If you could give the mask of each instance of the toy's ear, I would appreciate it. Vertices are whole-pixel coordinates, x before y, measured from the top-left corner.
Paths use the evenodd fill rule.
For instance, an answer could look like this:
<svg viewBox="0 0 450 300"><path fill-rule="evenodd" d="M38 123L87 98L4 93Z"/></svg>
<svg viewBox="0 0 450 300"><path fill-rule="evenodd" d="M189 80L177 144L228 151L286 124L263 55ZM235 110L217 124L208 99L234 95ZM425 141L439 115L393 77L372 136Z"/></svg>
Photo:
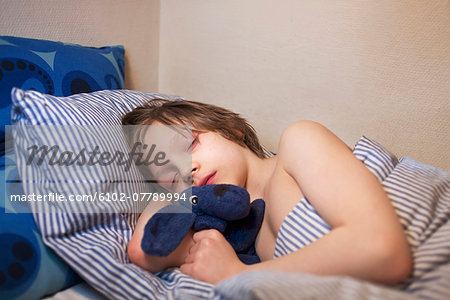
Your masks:
<svg viewBox="0 0 450 300"><path fill-rule="evenodd" d="M195 215L179 205L169 205L161 210L150 218L150 219L145 226L141 246L142 250L147 254L154 256L167 256L174 251L186 235L191 227L195 219Z"/></svg>

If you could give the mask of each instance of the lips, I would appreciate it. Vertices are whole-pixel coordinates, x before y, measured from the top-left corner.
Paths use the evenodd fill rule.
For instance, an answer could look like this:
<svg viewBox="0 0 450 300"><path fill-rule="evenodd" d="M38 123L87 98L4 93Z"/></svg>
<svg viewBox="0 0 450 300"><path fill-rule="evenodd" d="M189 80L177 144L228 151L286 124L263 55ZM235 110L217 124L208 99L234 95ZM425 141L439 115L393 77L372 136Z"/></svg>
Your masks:
<svg viewBox="0 0 450 300"><path fill-rule="evenodd" d="M199 182L199 186L201 186L211 184L216 174L216 172L213 172L206 176Z"/></svg>

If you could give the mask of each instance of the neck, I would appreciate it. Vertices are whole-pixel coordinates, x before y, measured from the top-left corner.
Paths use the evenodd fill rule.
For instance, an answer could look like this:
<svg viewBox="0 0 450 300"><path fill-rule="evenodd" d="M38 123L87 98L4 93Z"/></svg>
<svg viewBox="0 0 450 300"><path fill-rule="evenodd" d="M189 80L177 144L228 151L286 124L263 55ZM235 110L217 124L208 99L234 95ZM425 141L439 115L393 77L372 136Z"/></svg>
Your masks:
<svg viewBox="0 0 450 300"><path fill-rule="evenodd" d="M246 188L250 195L252 201L259 198L264 198L264 193L265 187L271 177L275 167L276 161L276 157L262 159L253 154L249 156L248 173L246 185Z"/></svg>

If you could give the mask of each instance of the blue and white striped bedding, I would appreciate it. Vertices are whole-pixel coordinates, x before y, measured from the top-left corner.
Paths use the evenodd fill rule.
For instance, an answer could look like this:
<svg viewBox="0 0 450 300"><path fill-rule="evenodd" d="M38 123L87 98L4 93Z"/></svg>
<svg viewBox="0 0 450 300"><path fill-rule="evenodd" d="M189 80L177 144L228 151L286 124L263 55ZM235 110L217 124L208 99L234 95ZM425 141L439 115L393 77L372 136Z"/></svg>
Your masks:
<svg viewBox="0 0 450 300"><path fill-rule="evenodd" d="M363 136L356 146L354 152L369 168L381 182L395 209L405 230L414 257L414 269L412 275L406 281L398 286L405 290L432 298L439 298L441 294L450 297L450 276L446 285L433 284L433 290L430 289L432 281L440 278L450 266L450 177L448 173L429 166L423 165L408 157L402 158L398 161L378 145ZM319 215L307 199L303 198L285 219L279 231L276 244L275 257L287 254L308 245L329 232L331 228ZM367 146L377 153L371 157L361 156L362 153L367 152ZM441 266L444 271L435 273Z"/></svg>
<svg viewBox="0 0 450 300"><path fill-rule="evenodd" d="M137 213L114 213L106 215L92 214L36 214L35 218L45 243L66 261L93 287L109 298L122 299L184 299L188 298L223 299L287 299L317 298L350 299L372 298L395 299L411 299L415 298L440 299L450 298L450 189L450 177L448 173L416 162L409 158L403 158L398 161L380 146L366 138L361 138L353 152L381 181L399 215L414 253L414 274L400 287L388 288L344 277L321 277L304 274L271 272L255 272L240 274L215 286L192 279L175 269L164 271L155 276L130 263L126 255L126 247L136 223ZM114 124L120 124L120 115L153 96L148 94L122 91L106 92L90 95L77 95L61 99L34 92L16 90L13 99L14 105L21 114L15 124L61 124L61 115L56 116L54 112L62 110L58 101L72 104L61 113L70 112L70 119L76 123L88 113L85 109L86 99L103 107L103 111L118 114L107 119ZM307 201L303 199L288 216L283 224L278 236L275 256L282 255L310 243L328 231L329 227L318 215ZM105 97L117 99L122 103L128 101L126 107L105 102ZM24 188L26 193L32 192L35 187L25 183ZM98 124L102 119L86 119L91 124ZM26 181L27 169L21 169L22 180ZM76 105L78 100L83 105Z"/></svg>
<svg viewBox="0 0 450 300"><path fill-rule="evenodd" d="M223 282L215 287L216 293L228 299L409 299L450 299L450 175L444 171L419 163L407 156L398 160L375 142L364 137L359 140L354 150L355 156L359 158L379 180L390 198L404 228L413 253L414 265L413 273L406 281L393 288L381 286L349 278L332 276L322 277L306 274L274 272L253 272L241 274ZM331 228L318 214L306 198L303 198L285 219L279 231L276 243L275 257L287 254L311 243L327 233Z"/></svg>

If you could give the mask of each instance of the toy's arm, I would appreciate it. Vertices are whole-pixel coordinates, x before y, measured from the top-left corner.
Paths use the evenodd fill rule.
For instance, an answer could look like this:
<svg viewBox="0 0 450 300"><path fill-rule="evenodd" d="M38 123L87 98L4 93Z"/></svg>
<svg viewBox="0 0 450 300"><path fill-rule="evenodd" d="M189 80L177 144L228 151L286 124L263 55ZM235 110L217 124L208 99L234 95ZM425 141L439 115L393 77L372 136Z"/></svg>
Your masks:
<svg viewBox="0 0 450 300"><path fill-rule="evenodd" d="M193 212L181 205L175 204L173 205L169 205L164 207L151 217L144 228L144 232L141 244L141 247L146 254L165 257L174 251L182 241L192 226L196 218L195 214Z"/></svg>
<svg viewBox="0 0 450 300"><path fill-rule="evenodd" d="M260 199L255 199L251 204L251 210L246 218L229 223L224 235L227 240L238 254L251 254L257 257L256 252L248 250L254 245L254 243L261 226L264 217L265 205L264 200ZM259 257L257 260L251 259L242 259L244 255L239 256L243 262L248 264L256 262L259 262Z"/></svg>
<svg viewBox="0 0 450 300"><path fill-rule="evenodd" d="M189 231L180 244L171 254L165 257L155 256L149 255L144 252L141 247L141 243L144 233L145 226L158 209L159 208L155 206L157 202L151 202L140 216L138 220L132 237L128 245L127 252L129 259L130 257L131 262L148 271L155 273L170 267L180 266L184 261L185 257L193 243L192 241L193 231Z"/></svg>

